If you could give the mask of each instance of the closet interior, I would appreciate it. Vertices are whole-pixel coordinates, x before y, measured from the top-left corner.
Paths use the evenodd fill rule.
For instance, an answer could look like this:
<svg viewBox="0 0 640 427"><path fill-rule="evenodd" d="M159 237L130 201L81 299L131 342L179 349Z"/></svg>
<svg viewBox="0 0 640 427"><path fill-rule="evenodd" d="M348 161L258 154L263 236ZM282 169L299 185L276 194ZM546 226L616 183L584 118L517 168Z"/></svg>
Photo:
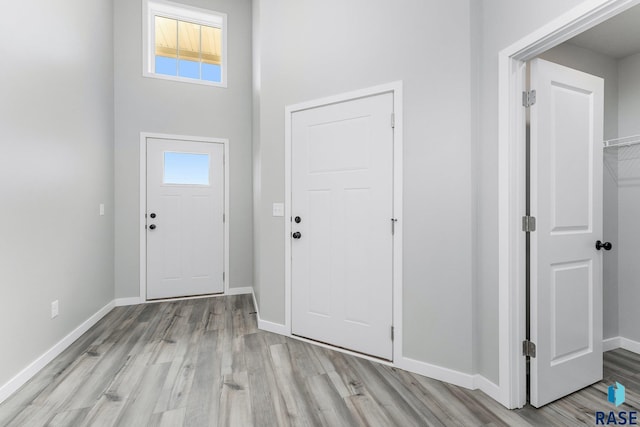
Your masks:
<svg viewBox="0 0 640 427"><path fill-rule="evenodd" d="M640 8L636 6L613 18L542 54L540 58L604 78L604 105L603 178L604 230L603 241L612 243L612 249L603 253L603 334L605 351L620 347L640 354L640 319L637 314L640 303L640 25Z"/></svg>

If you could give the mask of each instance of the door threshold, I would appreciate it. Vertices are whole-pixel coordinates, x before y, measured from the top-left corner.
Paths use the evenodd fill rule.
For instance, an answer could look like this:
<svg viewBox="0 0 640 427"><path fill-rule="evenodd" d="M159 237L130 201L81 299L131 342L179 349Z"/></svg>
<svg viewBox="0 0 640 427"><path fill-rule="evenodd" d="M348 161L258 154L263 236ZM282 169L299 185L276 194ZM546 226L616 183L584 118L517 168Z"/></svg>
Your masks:
<svg viewBox="0 0 640 427"><path fill-rule="evenodd" d="M393 360L386 359L376 356L356 351L335 345L297 335L292 333L289 337L311 344L316 345L320 347L361 358L371 361L383 364L389 366L394 366Z"/></svg>
<svg viewBox="0 0 640 427"><path fill-rule="evenodd" d="M220 293L206 294L188 296L176 297L163 298L153 299L146 299L145 302L146 303L171 302L176 301L189 300L198 299L211 298L223 296L227 295L223 292Z"/></svg>

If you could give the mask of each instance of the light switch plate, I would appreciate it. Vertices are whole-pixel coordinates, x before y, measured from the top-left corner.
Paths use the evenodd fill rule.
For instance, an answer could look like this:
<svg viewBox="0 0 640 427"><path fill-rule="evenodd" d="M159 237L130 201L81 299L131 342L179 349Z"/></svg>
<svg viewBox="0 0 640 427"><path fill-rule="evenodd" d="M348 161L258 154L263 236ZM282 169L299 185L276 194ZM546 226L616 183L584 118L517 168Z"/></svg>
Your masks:
<svg viewBox="0 0 640 427"><path fill-rule="evenodd" d="M101 203L99 206L99 214L100 216L104 216L105 214L105 205Z"/></svg>
<svg viewBox="0 0 640 427"><path fill-rule="evenodd" d="M58 316L59 314L59 304L58 300L56 300L51 303L51 317L52 319Z"/></svg>
<svg viewBox="0 0 640 427"><path fill-rule="evenodd" d="M284 215L284 203L273 203L273 207L272 214L274 217L283 217Z"/></svg>

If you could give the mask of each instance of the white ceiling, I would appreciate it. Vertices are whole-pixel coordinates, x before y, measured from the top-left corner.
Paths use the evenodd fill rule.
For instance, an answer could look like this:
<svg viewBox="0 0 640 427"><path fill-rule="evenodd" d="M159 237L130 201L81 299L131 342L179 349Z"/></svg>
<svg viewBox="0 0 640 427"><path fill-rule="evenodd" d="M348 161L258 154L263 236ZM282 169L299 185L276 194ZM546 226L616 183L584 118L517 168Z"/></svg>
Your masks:
<svg viewBox="0 0 640 427"><path fill-rule="evenodd" d="M620 59L640 52L640 6L635 6L624 12L569 40L569 43L601 53L616 59Z"/></svg>

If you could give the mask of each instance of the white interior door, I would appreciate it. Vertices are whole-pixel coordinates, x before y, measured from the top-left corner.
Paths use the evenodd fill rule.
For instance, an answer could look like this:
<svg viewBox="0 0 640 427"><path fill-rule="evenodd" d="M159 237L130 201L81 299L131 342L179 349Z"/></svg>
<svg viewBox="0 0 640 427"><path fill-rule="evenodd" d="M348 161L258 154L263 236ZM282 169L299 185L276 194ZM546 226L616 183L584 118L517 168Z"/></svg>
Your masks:
<svg viewBox="0 0 640 427"><path fill-rule="evenodd" d="M536 58L531 64L531 88L536 90L536 102L531 108L530 194L531 214L537 218L537 230L531 233L531 331L531 340L537 345L537 353L530 363L530 400L532 405L538 407L578 390L602 379L602 252L596 249L595 242L602 239L603 80L594 76Z"/></svg>
<svg viewBox="0 0 640 427"><path fill-rule="evenodd" d="M393 109L393 95L388 93L296 112L292 116L292 293L292 333L319 341L386 359L392 360L392 304L393 132L391 120Z"/></svg>
<svg viewBox="0 0 640 427"><path fill-rule="evenodd" d="M147 138L147 299L152 299L220 293L224 290L223 274L224 258L224 144L214 143Z"/></svg>

